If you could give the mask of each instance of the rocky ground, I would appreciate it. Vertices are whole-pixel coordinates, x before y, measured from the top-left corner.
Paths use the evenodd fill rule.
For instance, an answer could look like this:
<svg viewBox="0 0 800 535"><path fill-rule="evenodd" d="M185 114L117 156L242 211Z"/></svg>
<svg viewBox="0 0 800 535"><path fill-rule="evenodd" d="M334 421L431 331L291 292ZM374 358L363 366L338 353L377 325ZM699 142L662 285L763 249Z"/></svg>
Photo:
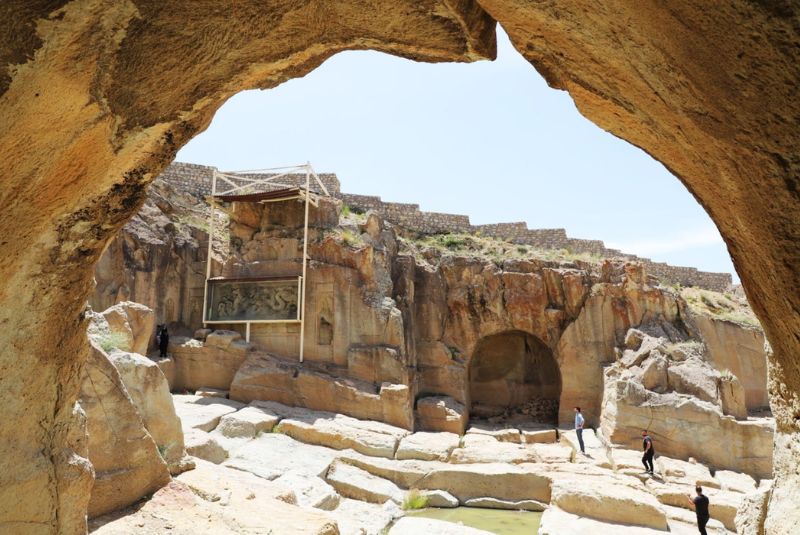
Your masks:
<svg viewBox="0 0 800 535"><path fill-rule="evenodd" d="M409 489L417 489L431 507L466 506L544 511L539 534L697 532L685 497L697 483L704 485L712 503L710 533L728 533L750 520L743 504L771 484L767 479L758 483L750 476L728 471L713 472L699 463L657 456L655 477L643 475L639 451L607 447L591 430L584 434L588 455L577 453L575 432L552 428L472 426L466 434L411 432L382 423L359 420L339 414L290 407L272 402L253 402L247 405L217 396L225 394L217 390L193 395L174 395L175 409L182 423L187 452L195 457L196 469L182 473L148 500L122 512L93 520L91 530L96 534L147 533L280 533L371 534L412 532L417 520L398 523ZM453 526L425 520L425 533L446 533Z"/></svg>

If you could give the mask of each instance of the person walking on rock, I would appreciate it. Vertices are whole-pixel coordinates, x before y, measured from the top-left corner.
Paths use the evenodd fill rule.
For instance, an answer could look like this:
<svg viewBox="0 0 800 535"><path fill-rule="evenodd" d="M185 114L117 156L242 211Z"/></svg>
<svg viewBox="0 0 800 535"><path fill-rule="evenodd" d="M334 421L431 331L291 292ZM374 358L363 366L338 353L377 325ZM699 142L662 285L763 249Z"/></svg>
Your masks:
<svg viewBox="0 0 800 535"><path fill-rule="evenodd" d="M702 493L702 487L698 485L695 489L697 494L694 498L690 495L686 495L689 501L695 509L699 532L703 535L707 535L706 526L710 518L709 511L709 499Z"/></svg>
<svg viewBox="0 0 800 535"><path fill-rule="evenodd" d="M645 469L648 474L653 475L654 471L653 462L654 454L654 450L652 440L647 431L643 429L642 433L643 441L643 451L644 453L642 459Z"/></svg>
<svg viewBox="0 0 800 535"><path fill-rule="evenodd" d="M582 435L583 430L585 421L582 415L580 407L575 407L575 429L581 452L581 453L585 455L585 449L583 440Z"/></svg>
<svg viewBox="0 0 800 535"><path fill-rule="evenodd" d="M167 350L169 342L169 337L168 330L165 324L160 333L159 337L159 341L160 357L165 359L167 356Z"/></svg>

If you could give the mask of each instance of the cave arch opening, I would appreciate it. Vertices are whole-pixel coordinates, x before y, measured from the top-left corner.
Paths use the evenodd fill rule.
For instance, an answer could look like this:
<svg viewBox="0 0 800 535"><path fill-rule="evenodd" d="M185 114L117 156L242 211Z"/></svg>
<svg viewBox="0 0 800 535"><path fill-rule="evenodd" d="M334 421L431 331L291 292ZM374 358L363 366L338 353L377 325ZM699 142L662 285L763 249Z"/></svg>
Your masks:
<svg viewBox="0 0 800 535"><path fill-rule="evenodd" d="M560 368L552 350L540 339L523 331L513 330L486 336L479 340L469 366L469 380L470 416L473 420L503 417L511 421L530 422L545 424L557 424L562 385Z"/></svg>

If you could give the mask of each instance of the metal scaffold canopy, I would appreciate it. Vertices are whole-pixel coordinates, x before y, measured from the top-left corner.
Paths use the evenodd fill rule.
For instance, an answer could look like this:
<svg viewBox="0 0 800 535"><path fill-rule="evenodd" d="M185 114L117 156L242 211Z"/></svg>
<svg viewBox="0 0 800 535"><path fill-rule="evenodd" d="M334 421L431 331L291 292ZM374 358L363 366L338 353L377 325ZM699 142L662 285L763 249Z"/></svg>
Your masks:
<svg viewBox="0 0 800 535"><path fill-rule="evenodd" d="M299 361L303 362L304 348L306 289L307 276L309 209L311 205L317 207L321 196L330 196L328 190L311 165L307 163L300 165L251 170L223 172L214 170L212 182L208 248L204 297L203 324L244 324L246 328L246 341L250 341L251 324L276 323L299 323ZM301 275L295 277L230 277L212 276L212 246L218 202L235 202L270 203L301 199L304 204L302 263ZM242 314L239 307L243 285L248 285L251 298L255 300L278 297L285 302L294 298L299 305L292 314L275 317L268 314L254 315ZM227 291L223 299L218 297ZM259 302L254 307L259 309Z"/></svg>

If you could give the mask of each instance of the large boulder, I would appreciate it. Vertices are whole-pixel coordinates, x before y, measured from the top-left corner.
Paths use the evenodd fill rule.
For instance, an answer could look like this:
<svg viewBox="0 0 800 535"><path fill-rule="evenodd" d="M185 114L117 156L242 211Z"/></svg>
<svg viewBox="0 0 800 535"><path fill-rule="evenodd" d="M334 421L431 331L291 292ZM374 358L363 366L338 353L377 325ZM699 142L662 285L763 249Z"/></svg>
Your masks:
<svg viewBox="0 0 800 535"><path fill-rule="evenodd" d="M418 400L416 406L416 412L418 425L421 430L430 431L440 431L454 433L460 435L464 433L468 419L468 413L463 404L448 396L428 396Z"/></svg>
<svg viewBox="0 0 800 535"><path fill-rule="evenodd" d="M95 469L95 481L88 509L89 517L101 515L129 505L169 483L170 475L167 464L159 453L157 445L148 431L117 370L103 351L93 344L90 357L85 369L80 395L80 402L87 417L88 448L89 458Z"/></svg>
<svg viewBox="0 0 800 535"><path fill-rule="evenodd" d="M637 488L622 484L614 480L597 481L596 478L574 478L574 479L554 481L552 488L552 504L569 513L605 522L633 525L660 530L667 530L667 522L665 514L658 501L642 488Z"/></svg>
<svg viewBox="0 0 800 535"><path fill-rule="evenodd" d="M171 337L169 347L170 358L158 362L170 380L170 386L173 391L188 390L192 391L202 388L213 388L229 391L235 374L246 358L250 346L237 338L232 334L214 336L216 332L208 336L213 341L204 343L198 340L176 336ZM224 334L232 331L223 331ZM233 333L238 337L238 333Z"/></svg>
<svg viewBox="0 0 800 535"><path fill-rule="evenodd" d="M434 460L446 461L453 450L459 446L460 439L457 434L444 432L440 433L421 432L417 432L402 438L396 452L396 458L400 460L405 459Z"/></svg>
<svg viewBox="0 0 800 535"><path fill-rule="evenodd" d="M631 449L639 449L641 445L640 433L642 429L649 429L657 453L679 459L693 457L702 462L720 469L746 473L758 478L771 477L772 470L774 422L766 418L750 418L741 421L724 414L719 406L693 396L671 392L661 394L646 390L639 380L627 370L611 367L605 371L605 385L601 426L602 434L613 444ZM670 372L678 366L669 366Z"/></svg>
<svg viewBox="0 0 800 535"><path fill-rule="evenodd" d="M112 306L101 313L93 312L89 314L90 324L88 330L89 336L105 350L109 351L114 348L146 355L150 346L154 343L155 319L155 314L149 307L135 302L125 301Z"/></svg>
<svg viewBox="0 0 800 535"><path fill-rule="evenodd" d="M389 500L393 501L398 504L402 503L405 493L395 484L388 480L372 474L355 466L334 460L325 477L327 482L335 488L338 493L345 497L373 503L382 504Z"/></svg>
<svg viewBox="0 0 800 535"><path fill-rule="evenodd" d="M183 433L180 420L177 415L165 376L153 361L138 354L115 350L110 353L109 358L116 368L127 391L138 411L146 428L156 443L158 450L169 466L172 473L181 471L181 462L185 454Z"/></svg>

